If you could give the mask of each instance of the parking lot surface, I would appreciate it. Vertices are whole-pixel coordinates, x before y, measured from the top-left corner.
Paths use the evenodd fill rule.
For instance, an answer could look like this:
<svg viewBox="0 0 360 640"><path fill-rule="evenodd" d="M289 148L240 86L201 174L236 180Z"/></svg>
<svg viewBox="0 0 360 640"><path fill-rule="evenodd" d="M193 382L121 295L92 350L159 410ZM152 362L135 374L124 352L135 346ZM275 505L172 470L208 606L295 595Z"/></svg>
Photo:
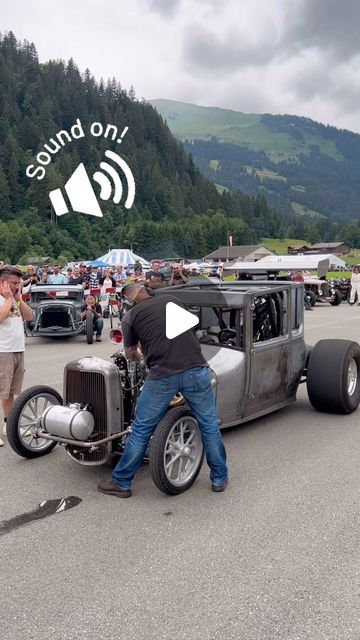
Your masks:
<svg viewBox="0 0 360 640"><path fill-rule="evenodd" d="M0 522L34 510L42 501L74 496L82 500L75 507L8 532L0 538L0 566L1 640L154 639L185 640L357 640L360 636L360 499L360 447L359 410L348 417L315 413L308 401L305 385L301 385L296 405L223 433L229 461L230 481L225 494L211 493L206 464L191 490L177 497L165 496L154 487L146 464L135 478L132 497L126 501L102 495L95 490L98 481L110 475L111 467L83 467L70 460L65 451L57 446L48 456L34 460L22 460L7 445L0 450ZM61 392L63 368L68 360L95 353L107 359L117 348L109 342L106 324L103 342L87 345L83 336L67 341L27 338L25 387L46 383ZM360 308L343 304L338 307L320 306L305 314L305 338L310 345L322 338L360 339Z"/></svg>

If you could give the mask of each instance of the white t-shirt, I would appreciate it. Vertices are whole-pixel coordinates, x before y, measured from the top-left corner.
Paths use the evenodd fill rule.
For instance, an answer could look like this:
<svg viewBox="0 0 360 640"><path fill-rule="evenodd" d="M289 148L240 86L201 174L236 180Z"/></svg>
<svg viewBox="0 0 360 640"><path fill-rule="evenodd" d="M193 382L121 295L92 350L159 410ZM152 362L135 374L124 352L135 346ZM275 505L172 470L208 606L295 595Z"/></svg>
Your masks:
<svg viewBox="0 0 360 640"><path fill-rule="evenodd" d="M8 316L4 320L0 321L0 353L10 352L11 353L25 351L25 338L23 320L19 309L16 304L10 311ZM5 303L5 298L0 295L0 307Z"/></svg>

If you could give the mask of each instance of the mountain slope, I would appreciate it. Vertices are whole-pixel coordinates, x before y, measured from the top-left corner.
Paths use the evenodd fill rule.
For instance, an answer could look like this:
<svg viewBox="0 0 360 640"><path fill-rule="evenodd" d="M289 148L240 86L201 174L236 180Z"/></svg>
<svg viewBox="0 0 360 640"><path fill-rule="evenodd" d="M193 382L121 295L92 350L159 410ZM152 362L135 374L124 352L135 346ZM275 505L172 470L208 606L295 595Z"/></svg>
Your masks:
<svg viewBox="0 0 360 640"><path fill-rule="evenodd" d="M268 200L286 212L308 212L329 217L336 221L360 218L360 135L319 124L309 119L295 116L280 116L249 114L223 109L205 107L165 100L155 100L151 102L165 119L173 133L183 141L186 150L192 153L196 163L207 176L215 182L234 191L240 189L252 194L265 193Z"/></svg>
<svg viewBox="0 0 360 640"><path fill-rule="evenodd" d="M126 92L116 80L98 83L87 69L82 75L73 60L39 63L35 46L27 42L20 43L11 32L0 39L0 259L16 262L30 255L51 255L59 259L86 257L93 258L104 253L110 246L132 246L135 252L149 258L157 256L202 256L225 242L227 232L232 233L237 242L254 242L257 237L257 226L252 220L261 214L269 236L278 225L278 216L273 216L264 199L240 194L219 193L215 185L203 176L150 104L136 99L133 90ZM62 188L82 162L90 178L98 170L108 148L118 152L131 168L136 184L135 204L128 211L122 202L114 204L111 199L99 201L100 190L97 184L92 185L104 215L103 219L71 212L58 218L52 214L49 191ZM48 144L54 149L56 136L60 130L66 143L49 157L44 177L39 180L39 174L31 180L26 173L27 166L37 164L38 153ZM117 126L120 133L126 125L128 130L120 146L109 137L89 135L94 121L105 129L108 124ZM80 139L66 140L66 136L78 119L88 134Z"/></svg>

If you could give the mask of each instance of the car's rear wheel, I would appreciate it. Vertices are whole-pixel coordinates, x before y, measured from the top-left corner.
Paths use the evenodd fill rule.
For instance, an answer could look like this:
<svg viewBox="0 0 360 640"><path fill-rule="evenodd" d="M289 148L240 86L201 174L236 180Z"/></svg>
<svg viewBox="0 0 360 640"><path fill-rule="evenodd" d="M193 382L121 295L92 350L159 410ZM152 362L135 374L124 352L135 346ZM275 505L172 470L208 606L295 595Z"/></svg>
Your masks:
<svg viewBox="0 0 360 640"><path fill-rule="evenodd" d="M56 446L56 443L40 437L36 436L36 428L39 417L43 414L46 408L51 405L62 405L63 401L59 393L51 387L39 385L28 388L18 396L10 410L6 425L8 441L13 450L19 455L26 458L34 458L46 455Z"/></svg>
<svg viewBox="0 0 360 640"><path fill-rule="evenodd" d="M86 337L88 345L93 343L94 329L94 315L89 309L86 313L85 324Z"/></svg>
<svg viewBox="0 0 360 640"><path fill-rule="evenodd" d="M332 339L318 341L312 350L307 369L307 389L310 401L313 407L319 411L343 414L349 414L358 408L360 401L360 347L358 343L352 341Z"/></svg>
<svg viewBox="0 0 360 640"><path fill-rule="evenodd" d="M157 427L151 441L149 451L149 462L152 478L155 484L162 492L172 495L177 495L187 490L193 484L199 473L203 462L204 454L200 431L197 422L189 410L185 407L177 407L168 411Z"/></svg>

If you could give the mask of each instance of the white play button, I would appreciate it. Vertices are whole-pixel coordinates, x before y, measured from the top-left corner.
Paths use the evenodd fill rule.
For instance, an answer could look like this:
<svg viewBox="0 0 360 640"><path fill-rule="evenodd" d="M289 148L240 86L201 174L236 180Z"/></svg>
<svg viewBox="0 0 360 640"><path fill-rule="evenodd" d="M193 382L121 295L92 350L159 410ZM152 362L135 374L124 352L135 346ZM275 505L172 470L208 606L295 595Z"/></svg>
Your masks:
<svg viewBox="0 0 360 640"><path fill-rule="evenodd" d="M174 303L170 302L166 304L166 337L169 339L173 339L197 325L199 322L198 318L193 314Z"/></svg>

